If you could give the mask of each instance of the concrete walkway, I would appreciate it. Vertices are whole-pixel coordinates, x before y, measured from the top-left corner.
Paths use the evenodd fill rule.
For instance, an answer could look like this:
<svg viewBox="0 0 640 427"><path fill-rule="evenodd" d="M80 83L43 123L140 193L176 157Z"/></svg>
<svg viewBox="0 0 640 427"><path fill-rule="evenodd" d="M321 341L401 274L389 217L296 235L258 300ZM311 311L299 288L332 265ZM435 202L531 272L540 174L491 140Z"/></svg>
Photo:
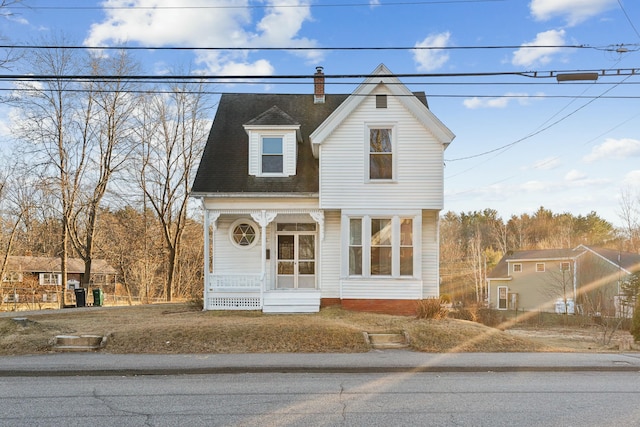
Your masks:
<svg viewBox="0 0 640 427"><path fill-rule="evenodd" d="M328 353L322 354L240 354L126 355L101 353L56 353L52 354L0 357L0 376L97 376L203 374L287 372L292 373L343 373L378 372L382 373L405 372L506 372L529 371L533 372L588 371L640 372L640 354L586 353L468 353L440 354L422 353L403 350L374 351L365 353L341 354Z"/></svg>

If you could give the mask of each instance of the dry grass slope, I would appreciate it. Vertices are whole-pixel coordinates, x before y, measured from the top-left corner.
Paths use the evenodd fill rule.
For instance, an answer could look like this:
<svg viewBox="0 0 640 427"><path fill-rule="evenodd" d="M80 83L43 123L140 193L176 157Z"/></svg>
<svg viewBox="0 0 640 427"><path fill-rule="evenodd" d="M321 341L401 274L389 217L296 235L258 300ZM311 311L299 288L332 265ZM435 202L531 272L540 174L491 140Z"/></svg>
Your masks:
<svg viewBox="0 0 640 427"><path fill-rule="evenodd" d="M53 337L63 334L96 334L108 336L107 345L103 352L124 354L129 353L165 354L196 353L347 352L365 352L370 350L365 343L362 332L377 333L398 333L406 331L411 338L411 350L427 352L520 352L565 350L472 322L452 319L428 320L407 317L351 312L335 308L324 309L316 314L284 315L266 315L259 312L204 312L187 304L160 304L140 306L88 308L35 312L26 314L16 313L14 317L28 317L28 322L16 322L10 317L0 317L0 355L38 354L53 351Z"/></svg>

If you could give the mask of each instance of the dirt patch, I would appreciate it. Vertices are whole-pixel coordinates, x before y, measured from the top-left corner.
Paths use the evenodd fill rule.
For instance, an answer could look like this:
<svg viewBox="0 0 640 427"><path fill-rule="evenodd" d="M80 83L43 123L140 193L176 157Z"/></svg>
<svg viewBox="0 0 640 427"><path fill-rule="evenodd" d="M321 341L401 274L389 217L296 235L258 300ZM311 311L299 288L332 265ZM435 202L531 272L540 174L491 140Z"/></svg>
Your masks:
<svg viewBox="0 0 640 427"><path fill-rule="evenodd" d="M607 352L623 350L638 351L640 348L633 341L632 335L627 331L617 330L609 340L609 335L610 331L605 331L600 327L593 326L589 327L563 328L557 327L534 328L532 327L520 328L513 328L506 331L508 334L551 346L560 350L569 351L592 352Z"/></svg>

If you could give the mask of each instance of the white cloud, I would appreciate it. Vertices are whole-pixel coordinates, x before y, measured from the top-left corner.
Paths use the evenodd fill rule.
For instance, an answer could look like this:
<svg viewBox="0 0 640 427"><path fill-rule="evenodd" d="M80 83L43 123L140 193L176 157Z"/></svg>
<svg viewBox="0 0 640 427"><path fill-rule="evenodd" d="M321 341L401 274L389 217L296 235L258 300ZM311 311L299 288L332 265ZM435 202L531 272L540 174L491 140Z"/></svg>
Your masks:
<svg viewBox="0 0 640 427"><path fill-rule="evenodd" d="M485 98L480 98L476 97L463 100L463 105L467 108L471 109L486 108L506 108L511 101L517 101L522 105L528 105L529 95L525 93L516 93L508 92L503 97Z"/></svg>
<svg viewBox="0 0 640 427"><path fill-rule="evenodd" d="M163 9L159 7L176 4L167 0L106 0L102 3L106 17L103 21L92 25L84 43L93 46L132 43L149 46L178 46L248 48L267 47L316 47L316 41L298 37L302 25L312 18L308 0L287 1L287 5L299 5L302 7L274 7L283 0L267 0L265 9L250 8L250 0L221 0L216 3L217 8L197 8L197 6L211 6L210 0L191 0L190 5L196 8ZM204 65L208 71L238 68L247 70L246 74L260 74L266 69L272 69L271 65L265 66L266 58L252 60L248 58L256 53L249 51L201 51L196 54L197 62ZM318 61L320 55L318 51L304 51L303 55L309 60ZM116 7L131 6L122 10ZM263 15L257 15L257 11L262 11Z"/></svg>
<svg viewBox="0 0 640 427"><path fill-rule="evenodd" d="M428 72L442 67L449 59L448 53L444 50L419 49L413 51L414 59L417 65L417 70ZM450 34L448 31L443 33L435 34L430 35L423 40L416 43L414 47L424 48L427 47L444 47L449 46Z"/></svg>
<svg viewBox="0 0 640 427"><path fill-rule="evenodd" d="M625 186L631 187L640 188L640 170L634 170L629 172L628 172L623 179L623 184L625 184Z"/></svg>
<svg viewBox="0 0 640 427"><path fill-rule="evenodd" d="M532 0L530 4L531 13L537 20L545 21L555 17L563 17L566 21L568 25L572 26L584 21L589 18L595 16L608 9L615 7L617 0Z"/></svg>
<svg viewBox="0 0 640 427"><path fill-rule="evenodd" d="M565 176L565 180L568 181L577 181L586 179L587 176L586 173L573 169L568 172Z"/></svg>
<svg viewBox="0 0 640 427"><path fill-rule="evenodd" d="M583 160L590 163L602 159L625 159L631 157L640 157L640 140L628 138L619 139L607 138L604 143L593 148L590 154L583 157Z"/></svg>
<svg viewBox="0 0 640 427"><path fill-rule="evenodd" d="M532 48L526 46L556 46L565 44L565 30L550 30L544 32L538 33L536 37L533 41L522 44L523 47L514 52L512 60L512 64L518 66L524 66L543 65L548 63L552 60L552 56L558 54L562 48L551 47L547 48Z"/></svg>

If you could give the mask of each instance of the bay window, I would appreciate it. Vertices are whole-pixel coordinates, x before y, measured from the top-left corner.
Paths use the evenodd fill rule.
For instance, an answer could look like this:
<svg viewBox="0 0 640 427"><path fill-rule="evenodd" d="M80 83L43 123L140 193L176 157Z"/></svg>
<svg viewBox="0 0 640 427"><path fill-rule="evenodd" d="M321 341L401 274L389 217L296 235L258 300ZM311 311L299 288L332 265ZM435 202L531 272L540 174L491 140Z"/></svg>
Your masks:
<svg viewBox="0 0 640 427"><path fill-rule="evenodd" d="M413 217L396 215L392 216L372 216L364 215L356 217L348 217L348 258L347 262L348 268L347 274L351 277L411 277L415 276L414 261L417 241L414 228L415 222Z"/></svg>

